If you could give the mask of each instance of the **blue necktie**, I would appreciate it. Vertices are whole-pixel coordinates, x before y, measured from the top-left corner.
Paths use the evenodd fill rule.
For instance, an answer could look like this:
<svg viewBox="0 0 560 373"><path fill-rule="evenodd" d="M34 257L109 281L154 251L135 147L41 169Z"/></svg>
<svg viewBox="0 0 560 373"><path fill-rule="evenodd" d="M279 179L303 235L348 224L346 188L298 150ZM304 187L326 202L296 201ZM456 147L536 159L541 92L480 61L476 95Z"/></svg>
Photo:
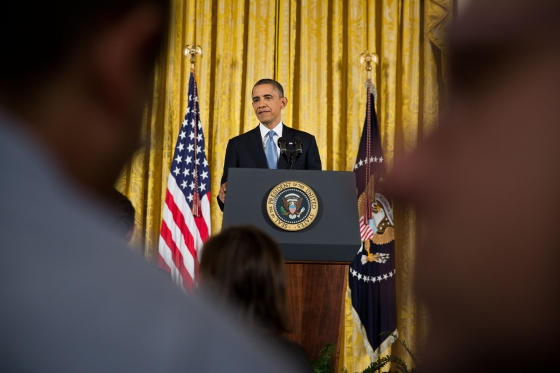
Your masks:
<svg viewBox="0 0 560 373"><path fill-rule="evenodd" d="M274 142L274 135L276 134L272 129L268 134L268 138L265 144L265 154L266 156L269 169L277 169L278 156L276 144Z"/></svg>

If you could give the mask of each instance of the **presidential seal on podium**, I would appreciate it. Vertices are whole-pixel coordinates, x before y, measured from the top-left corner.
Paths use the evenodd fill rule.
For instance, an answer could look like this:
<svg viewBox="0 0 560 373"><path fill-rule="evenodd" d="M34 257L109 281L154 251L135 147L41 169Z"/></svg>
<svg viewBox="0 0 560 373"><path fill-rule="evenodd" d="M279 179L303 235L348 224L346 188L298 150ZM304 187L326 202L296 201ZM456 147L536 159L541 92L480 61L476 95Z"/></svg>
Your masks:
<svg viewBox="0 0 560 373"><path fill-rule="evenodd" d="M318 210L318 201L315 192L307 185L298 181L286 181L277 185L272 189L267 198L267 212L270 219L274 225L284 230L291 231L298 231L306 228L315 220Z"/></svg>

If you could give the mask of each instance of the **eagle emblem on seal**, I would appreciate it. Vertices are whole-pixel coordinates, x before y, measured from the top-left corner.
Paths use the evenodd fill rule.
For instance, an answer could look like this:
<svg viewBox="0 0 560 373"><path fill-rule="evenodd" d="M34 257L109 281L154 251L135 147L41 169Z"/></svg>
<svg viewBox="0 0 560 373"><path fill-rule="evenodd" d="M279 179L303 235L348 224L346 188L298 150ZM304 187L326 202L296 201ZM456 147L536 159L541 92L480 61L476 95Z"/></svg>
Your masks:
<svg viewBox="0 0 560 373"><path fill-rule="evenodd" d="M291 219L299 218L301 214L305 211L305 207L301 207L302 202L302 198L298 195L294 193L291 193L281 198L283 203L282 215L287 216Z"/></svg>

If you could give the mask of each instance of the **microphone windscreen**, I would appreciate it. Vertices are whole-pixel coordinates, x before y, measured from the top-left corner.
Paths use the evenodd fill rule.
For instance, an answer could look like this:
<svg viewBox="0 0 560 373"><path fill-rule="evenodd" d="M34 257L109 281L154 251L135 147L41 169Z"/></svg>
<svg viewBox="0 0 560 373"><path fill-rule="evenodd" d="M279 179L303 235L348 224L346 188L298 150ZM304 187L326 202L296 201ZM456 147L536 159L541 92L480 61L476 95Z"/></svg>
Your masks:
<svg viewBox="0 0 560 373"><path fill-rule="evenodd" d="M280 137L277 142L278 145L280 150L280 153L285 156L286 152L286 146L287 148L286 140L282 137Z"/></svg>

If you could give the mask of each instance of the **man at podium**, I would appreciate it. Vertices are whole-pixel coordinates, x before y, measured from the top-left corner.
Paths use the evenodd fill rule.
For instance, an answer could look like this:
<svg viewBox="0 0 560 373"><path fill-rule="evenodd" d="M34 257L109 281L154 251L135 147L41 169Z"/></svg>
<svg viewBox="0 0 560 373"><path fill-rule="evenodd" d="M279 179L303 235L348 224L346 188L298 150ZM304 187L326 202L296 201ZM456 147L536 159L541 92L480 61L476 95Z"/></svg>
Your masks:
<svg viewBox="0 0 560 373"><path fill-rule="evenodd" d="M281 137L284 141L283 145L289 150L294 150L293 157L293 169L316 170L322 170L320 157L315 137L308 133L287 127L281 120L281 110L287 106L288 100L284 95L283 85L272 79L261 79L254 86L252 92L252 105L260 124L255 128L245 133L230 139L227 145L220 190L217 199L221 210L223 211L225 201L228 173L229 168L254 168L287 169L289 165L289 155L281 156L281 151L278 141Z"/></svg>

